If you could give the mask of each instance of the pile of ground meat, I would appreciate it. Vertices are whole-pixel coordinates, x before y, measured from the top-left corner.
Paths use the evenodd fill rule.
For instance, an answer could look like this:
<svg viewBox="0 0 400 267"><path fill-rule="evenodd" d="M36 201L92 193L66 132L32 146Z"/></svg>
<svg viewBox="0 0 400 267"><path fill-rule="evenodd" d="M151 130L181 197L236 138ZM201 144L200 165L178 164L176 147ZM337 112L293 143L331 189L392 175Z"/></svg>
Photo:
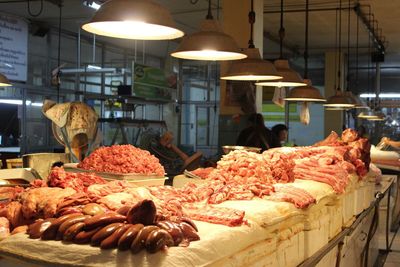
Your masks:
<svg viewBox="0 0 400 267"><path fill-rule="evenodd" d="M130 173L151 175L152 174L159 176L164 176L165 172L164 168L159 162L158 158L150 154L148 151L140 149L131 145L114 145L109 147L101 147L97 149L88 157L78 164L79 168L101 172L105 172L117 174L125 174Z"/></svg>

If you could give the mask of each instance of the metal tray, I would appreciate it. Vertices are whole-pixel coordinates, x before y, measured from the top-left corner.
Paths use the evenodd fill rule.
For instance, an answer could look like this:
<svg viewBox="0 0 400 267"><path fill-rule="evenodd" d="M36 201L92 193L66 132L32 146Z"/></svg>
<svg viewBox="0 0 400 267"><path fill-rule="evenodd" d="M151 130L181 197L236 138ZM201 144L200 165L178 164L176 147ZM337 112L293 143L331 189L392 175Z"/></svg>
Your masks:
<svg viewBox="0 0 400 267"><path fill-rule="evenodd" d="M128 173L126 174L119 174L104 172L99 172L91 170L87 170L83 169L77 167L78 163L67 163L69 164L64 164L64 167L65 171L70 172L78 172L93 173L103 178L110 180L127 180L132 181L136 180L141 181L149 179L156 179L165 181L166 177L154 174L147 175L147 174Z"/></svg>

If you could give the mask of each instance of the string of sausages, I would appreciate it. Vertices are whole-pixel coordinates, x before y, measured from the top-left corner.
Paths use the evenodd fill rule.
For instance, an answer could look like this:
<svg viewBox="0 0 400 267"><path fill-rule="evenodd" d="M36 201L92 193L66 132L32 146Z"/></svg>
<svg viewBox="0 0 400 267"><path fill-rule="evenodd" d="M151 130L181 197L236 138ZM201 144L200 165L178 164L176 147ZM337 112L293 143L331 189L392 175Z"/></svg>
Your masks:
<svg viewBox="0 0 400 267"><path fill-rule="evenodd" d="M154 253L172 246L188 246L191 241L196 241L200 239L196 225L190 219L184 218L173 220L157 221L156 208L153 201L149 200L142 200L131 208L124 214L120 214L116 212L105 212L91 203L87 208L83 208L81 213L75 213L67 214L57 218L40 219L31 224L26 228L15 229L16 232L27 232L31 238L35 239L50 240L62 240L66 242L71 242L79 244L89 244L93 246L97 246L103 249L110 249L117 248L120 250L126 250L130 249L133 253L137 253L144 249L150 253Z"/></svg>

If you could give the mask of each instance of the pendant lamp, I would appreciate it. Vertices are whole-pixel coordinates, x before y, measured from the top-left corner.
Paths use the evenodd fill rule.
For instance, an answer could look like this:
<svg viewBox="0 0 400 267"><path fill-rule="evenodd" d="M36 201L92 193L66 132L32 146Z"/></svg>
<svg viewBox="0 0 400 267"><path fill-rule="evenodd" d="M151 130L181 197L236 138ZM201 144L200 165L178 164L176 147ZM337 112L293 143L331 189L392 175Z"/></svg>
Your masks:
<svg viewBox="0 0 400 267"><path fill-rule="evenodd" d="M310 79L308 79L308 39L309 7L309 0L306 0L306 5L305 40L305 50L304 54L305 66L304 79L303 81L307 84L304 86L296 87L291 90L288 95L284 100L290 101L313 102L325 102L326 100L322 96L317 88L313 87Z"/></svg>
<svg viewBox="0 0 400 267"><path fill-rule="evenodd" d="M362 106L362 104L360 98L352 93L350 89L350 23L351 5L351 1L349 1L348 4L348 22L347 27L348 25L347 32L347 65L346 84L346 90L344 94L345 96L349 98L352 104L354 104L354 108L358 106Z"/></svg>
<svg viewBox="0 0 400 267"><path fill-rule="evenodd" d="M146 40L166 40L175 39L183 36L185 34L180 30L178 30L169 11L161 5L151 0L110 0L101 5L90 21L82 26L82 29L97 35L107 36L116 38Z"/></svg>
<svg viewBox="0 0 400 267"><path fill-rule="evenodd" d="M386 116L385 115L379 108L375 108L375 109L365 112L361 112L358 117L364 119L366 119L370 121L381 121L386 120Z"/></svg>
<svg viewBox="0 0 400 267"><path fill-rule="evenodd" d="M341 18L342 0L340 0L339 3L339 31L338 36L339 42L338 46L339 56L339 62L338 67L339 65L338 76L338 86L334 95L328 98L327 102L323 106L329 108L344 109L342 110L353 108L355 105L352 99L345 94L340 87L340 83L341 73L340 69L341 65ZM337 20L336 23L337 25Z"/></svg>
<svg viewBox="0 0 400 267"><path fill-rule="evenodd" d="M359 44L358 40L360 28L360 19L357 15L357 22L356 47L356 80L357 90L358 88L358 52ZM355 97L356 104L354 108L359 109L369 109L369 108L366 102L357 95L354 95Z"/></svg>
<svg viewBox="0 0 400 267"><path fill-rule="evenodd" d="M182 59L197 60L224 61L225 60L239 60L247 57L247 55L240 51L240 49L235 40L230 36L224 33L218 21L214 19L211 13L211 0L209 0L208 7L208 14L205 20L203 20L200 26L200 31L194 33L186 36L182 40L176 51L172 52L171 56Z"/></svg>
<svg viewBox="0 0 400 267"><path fill-rule="evenodd" d="M270 62L261 58L259 49L255 47L253 39L253 28L255 21L256 15L254 11L254 5L253 0L251 0L251 10L248 15L250 26L250 38L248 44L250 46L242 51L247 55L247 58L239 60L233 61L230 66L228 72L220 78L226 80L240 80L245 81L268 80L274 80L282 78L282 77L278 75L277 71L274 65Z"/></svg>
<svg viewBox="0 0 400 267"><path fill-rule="evenodd" d="M322 104L326 107L335 108L341 109L339 108L346 109L352 108L355 106L354 105L353 101L342 92L340 88L337 88L335 95L331 96L325 104Z"/></svg>
<svg viewBox="0 0 400 267"><path fill-rule="evenodd" d="M377 116L373 110L367 110L369 111L364 111L359 114L358 117L358 118L365 119L377 118Z"/></svg>
<svg viewBox="0 0 400 267"><path fill-rule="evenodd" d="M299 74L295 71L290 68L288 60L284 59L280 59L273 61L279 76L283 76L281 80L273 81L269 81L259 82L255 84L261 86L280 87L289 87L304 86L306 85Z"/></svg>
<svg viewBox="0 0 400 267"><path fill-rule="evenodd" d="M12 85L6 76L0 73L0 87L5 87L12 86Z"/></svg>
<svg viewBox="0 0 400 267"><path fill-rule="evenodd" d="M261 86L282 87L288 87L305 86L306 84L303 80L298 73L290 68L288 60L283 59L283 39L285 32L283 25L283 0L281 0L281 7L280 28L279 32L280 38L280 58L274 62L275 67L278 72L278 75L282 77L282 79L277 81L269 81L259 82L255 84Z"/></svg>

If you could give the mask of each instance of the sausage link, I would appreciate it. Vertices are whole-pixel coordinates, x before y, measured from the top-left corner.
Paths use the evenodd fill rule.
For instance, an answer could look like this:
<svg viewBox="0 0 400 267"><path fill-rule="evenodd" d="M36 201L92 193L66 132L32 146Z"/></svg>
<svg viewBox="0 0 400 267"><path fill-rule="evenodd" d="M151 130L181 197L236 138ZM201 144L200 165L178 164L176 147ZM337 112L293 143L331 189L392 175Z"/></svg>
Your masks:
<svg viewBox="0 0 400 267"><path fill-rule="evenodd" d="M42 233L41 239L46 240L52 240L56 238L56 236L59 226L64 222L69 219L74 217L75 216L82 215L79 213L76 213L72 214L68 214L60 217L53 221L51 225Z"/></svg>
<svg viewBox="0 0 400 267"><path fill-rule="evenodd" d="M131 225L127 224L125 224L123 225L117 229L108 237L103 240L100 245L101 249L109 249L117 247L120 237L129 229Z"/></svg>
<svg viewBox="0 0 400 267"><path fill-rule="evenodd" d="M121 250L126 250L130 248L133 241L136 237L139 232L144 226L143 224L134 224L136 225L131 225L129 229L122 235L118 242L118 249Z"/></svg>
<svg viewBox="0 0 400 267"><path fill-rule="evenodd" d="M159 229L159 230L152 231L147 238L145 244L146 250L150 253L155 253L160 250L163 249L168 246L169 247L174 245L174 241L172 237L167 231L163 229Z"/></svg>
<svg viewBox="0 0 400 267"><path fill-rule="evenodd" d="M112 234L120 227L124 224L122 223L112 223L100 229L97 233L92 236L91 240L91 244L94 246L98 246L104 239L108 237Z"/></svg>
<svg viewBox="0 0 400 267"><path fill-rule="evenodd" d="M73 217L63 222L60 226L57 233L56 238L57 240L61 240L63 237L66 230L71 226L79 222L83 222L86 219L90 217L91 216L85 215L79 215L74 217Z"/></svg>
<svg viewBox="0 0 400 267"><path fill-rule="evenodd" d="M114 223L120 223L125 221L127 217L113 212L112 213L108 212L110 213L99 214L85 220L85 230L90 230L97 227L102 226L108 225Z"/></svg>
<svg viewBox="0 0 400 267"><path fill-rule="evenodd" d="M72 241L77 234L82 230L85 225L84 222L79 222L75 224L74 224L68 228L65 232L63 236L63 240L66 241Z"/></svg>
<svg viewBox="0 0 400 267"><path fill-rule="evenodd" d="M29 235L29 237L33 239L37 239L40 238L43 233L51 224L55 219L53 218L49 218L45 220L43 220L41 219L28 226L28 230L27 231Z"/></svg>
<svg viewBox="0 0 400 267"><path fill-rule="evenodd" d="M74 242L78 244L85 244L90 243L92 236L98 232L101 228L102 227L98 227L89 231L82 231L77 234L74 238Z"/></svg>
<svg viewBox="0 0 400 267"><path fill-rule="evenodd" d="M141 251L145 246L145 243L147 238L152 231L159 230L160 228L156 226L152 225L150 226L146 226L141 229L132 243L131 248L132 253L136 254L137 253Z"/></svg>

